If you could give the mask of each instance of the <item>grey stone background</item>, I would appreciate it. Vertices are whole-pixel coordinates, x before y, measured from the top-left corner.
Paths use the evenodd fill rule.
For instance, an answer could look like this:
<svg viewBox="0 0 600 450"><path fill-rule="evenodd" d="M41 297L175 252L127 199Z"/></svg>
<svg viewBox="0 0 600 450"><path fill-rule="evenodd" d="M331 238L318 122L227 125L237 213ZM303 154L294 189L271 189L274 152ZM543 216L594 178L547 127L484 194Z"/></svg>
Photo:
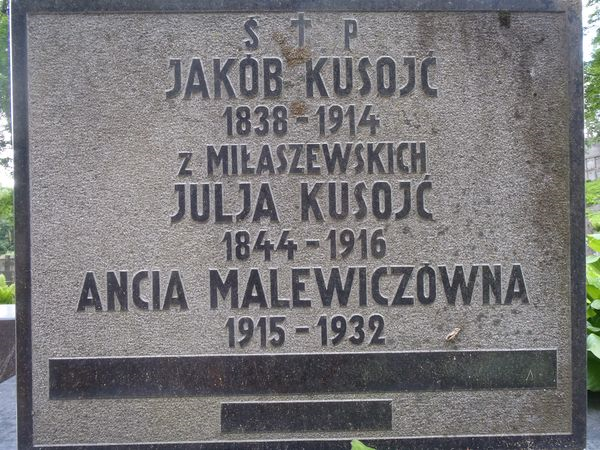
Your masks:
<svg viewBox="0 0 600 450"><path fill-rule="evenodd" d="M409 13L400 15L353 14L362 26L362 41L350 52L344 52L340 16L326 13L315 16L308 46L312 55L393 56L397 61L411 53L420 59L433 50L438 60L433 81L440 97L427 99L419 90L404 98L305 99L301 67L286 67L290 83L283 97L268 106L304 99L311 114L321 104L375 104L383 124L376 141L427 141L434 188L428 205L435 219L428 223L413 215L404 221L382 223L372 218L324 224L299 222L298 181L394 181L398 175L291 177L286 176L211 178L198 168L189 181L223 181L226 191L237 192L237 182L270 181L279 203L282 224L197 225L189 220L171 225L179 151L204 149L207 144L248 143L255 153L262 139L229 139L216 123L226 105L256 104L244 99L204 102L199 99L165 101L164 92L170 85L168 59L244 57L242 25L247 15L84 15L34 15L28 20L32 263L32 305L34 442L53 444L90 441L182 440L213 439L219 436L217 406L222 398L148 399L92 401L48 401L48 359L52 357L230 353L223 325L231 309L209 310L206 292L208 267L280 267L285 274L291 264L278 255L270 262L226 263L220 241L226 228L247 229L254 235L264 226L272 233L291 227L297 239L324 238L328 227L386 229L389 253L383 260L366 262L370 270L379 265L523 264L531 304L510 306L473 304L450 307L441 301L430 307L383 308L373 304L361 311L385 313L389 351L461 349L556 348L559 353L557 390L542 391L415 392L394 396L394 432L400 434L477 434L569 432L569 413L571 402L570 353L569 203L568 114L565 18L562 14L513 13L510 29L502 28L496 13ZM107 270L181 269L191 311L131 312L115 314L76 313L84 273L93 269L101 280ZM282 56L274 32L293 42L295 32L289 25L289 14L261 14L264 41L256 56ZM324 245L318 251L299 253L293 265L306 267L362 264L355 254L342 265L329 261ZM295 126L283 142L346 142L348 135L318 139L314 119L309 126ZM310 323L333 310L317 307L307 311L288 311L289 326ZM281 351L306 352L325 351L315 341L297 340ZM456 344L448 344L444 336L459 324L464 330ZM374 141L364 129L351 141ZM235 209L235 198L227 198L226 209ZM309 287L306 295L318 299L314 285ZM289 275L280 286L289 293ZM344 343L339 351L358 351ZM496 412L482 418L481 410ZM272 145L284 140L269 137Z"/></svg>
<svg viewBox="0 0 600 450"><path fill-rule="evenodd" d="M313 176L208 177L199 163L205 145L247 142L255 154L263 138L227 138L221 116L225 106L257 102L245 99L210 101L198 99L165 101L164 91L171 86L168 58L181 57L187 65L191 57L244 57L244 15L33 15L28 22L30 118L31 224L34 443L55 444L81 441L194 440L219 439L218 398L144 399L93 401L48 401L48 358L76 356L172 355L230 353L223 326L231 309L210 310L206 293L208 267L281 267L281 291L290 292L289 266L307 267L363 264L355 253L343 263L330 261L324 244L319 250L298 252L293 265L277 254L272 261L226 262L220 241L226 228L247 229L254 235L264 226L274 235L282 227L294 230L294 239L325 238L328 228L385 228L389 251L384 259L365 261L369 271L380 265L523 264L531 304L482 306L481 296L469 306L450 307L441 300L430 307L384 308L372 304L360 312L384 314L388 324L386 351L445 350L449 345L444 337L459 324L463 329L460 340L450 346L459 349L552 348L558 349L558 389L542 391L410 392L389 396L394 399L394 434L423 435L569 432L571 415L553 412L570 410L569 161L564 148L568 148L568 114L565 18L561 14L514 13L510 29L502 28L496 13L471 13L353 14L363 31L352 52L343 50L343 21L338 14L324 13L314 16L308 46L314 59L319 55L392 56L398 61L412 52L419 60L433 50L438 59L433 81L439 92L438 98L427 97L418 89L406 97L305 98L302 66L283 66L290 84L278 100L263 101L270 106L304 99L311 114L322 104L374 104L383 124L375 141L426 141L434 189L428 198L434 221L425 222L414 214L402 221L353 220L321 223L299 221L299 181L345 180L351 182L398 181L398 174ZM188 219L173 225L168 221L175 208L173 186L179 165L178 150L198 151L193 181L222 181L227 192L237 192L237 182L269 181L278 202L281 224L198 225ZM93 270L101 280L107 270L167 270L180 269L189 297L190 311L131 312L118 314L76 313L84 272ZM255 56L282 56L282 49L273 37L277 32L293 43L296 31L290 26L290 14L260 14L263 43ZM308 126L293 126L284 140L270 136L265 142L373 142L364 128L353 138L345 134L320 139L314 117ZM314 340L296 338L281 352L361 351L347 343L325 350ZM338 310L318 307L286 311L288 326L316 323L319 315ZM173 415L186 419L148 428L147 423L166 423ZM308 284L306 297L319 298L314 285ZM235 198L228 198L225 207L236 211ZM497 414L481 417L480 410L494 410ZM357 311L356 297L345 312ZM417 183L422 174L403 176ZM387 293L394 289L391 280L383 286Z"/></svg>

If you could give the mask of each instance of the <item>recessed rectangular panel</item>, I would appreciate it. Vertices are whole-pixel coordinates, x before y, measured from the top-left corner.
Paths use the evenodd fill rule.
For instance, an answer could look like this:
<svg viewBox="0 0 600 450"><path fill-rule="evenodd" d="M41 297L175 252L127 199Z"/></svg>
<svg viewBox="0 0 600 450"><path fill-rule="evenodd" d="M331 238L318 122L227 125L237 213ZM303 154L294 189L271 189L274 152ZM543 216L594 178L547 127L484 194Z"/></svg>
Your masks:
<svg viewBox="0 0 600 450"><path fill-rule="evenodd" d="M342 449L356 438L375 448L583 448L585 431L585 300L583 230L583 159L580 4L577 0L335 1L73 1L14 0L11 5L15 167L19 447ZM367 407L384 408L380 428Z"/></svg>
<svg viewBox="0 0 600 450"><path fill-rule="evenodd" d="M221 406L221 428L224 433L267 432L345 431L391 430L392 418L391 400L367 400L366 401L264 402L224 403Z"/></svg>
<svg viewBox="0 0 600 450"><path fill-rule="evenodd" d="M183 357L50 359L50 399L59 399L249 395L272 394L364 393L434 390L526 389L556 388L556 352L551 350L528 351L491 351L388 353L367 353L279 355L217 356Z"/></svg>

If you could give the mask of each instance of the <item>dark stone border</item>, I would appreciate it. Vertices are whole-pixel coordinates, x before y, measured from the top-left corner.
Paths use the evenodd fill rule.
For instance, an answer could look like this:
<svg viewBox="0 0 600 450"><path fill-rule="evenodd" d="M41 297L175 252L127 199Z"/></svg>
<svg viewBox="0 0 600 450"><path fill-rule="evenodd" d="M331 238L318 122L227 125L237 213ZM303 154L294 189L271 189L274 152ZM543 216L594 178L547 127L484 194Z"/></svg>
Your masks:
<svg viewBox="0 0 600 450"><path fill-rule="evenodd" d="M31 13L76 13L169 12L257 12L312 11L347 11L358 12L365 11L384 12L407 11L501 11L523 12L542 11L564 11L557 0L394 0L374 0L370 1L358 0L167 0L91 0L79 1L57 0L24 0L13 2Z"/></svg>
<svg viewBox="0 0 600 450"><path fill-rule="evenodd" d="M586 252L585 235L585 174L583 98L582 29L581 10L568 10L566 14L567 21L569 82L568 86L569 98L571 99L570 112L569 140L570 144L570 190L571 224L570 237L571 265L571 326L572 354L572 427L571 434L574 444L584 449L586 442L587 390L586 380L587 376L586 320L586 290L585 267Z"/></svg>
<svg viewBox="0 0 600 450"><path fill-rule="evenodd" d="M33 448L32 361L31 316L31 260L30 235L29 155L28 106L28 91L26 5L17 1L12 1L10 5L11 68L12 108L12 133L14 156L15 258L16 309L17 367L17 437L19 450Z"/></svg>
<svg viewBox="0 0 600 450"><path fill-rule="evenodd" d="M15 178L15 204L17 296L17 352L18 440L20 449L33 448L31 316L30 192L29 185L27 59L27 14L35 13L204 12L228 11L232 12L320 10L335 11L476 11L565 12L567 25L570 109L571 217L571 238L569 244L571 252L572 383L572 433L564 435L419 438L384 440L365 440L381 449L401 446L419 449L452 448L520 448L532 446L542 448L585 448L586 400L585 289L584 197L583 94L581 37L582 31L580 5L564 10L556 0L383 0L368 2L361 0L135 0L95 0L83 1L55 0L12 0L11 12L13 112L12 116ZM276 449L316 449L331 450L348 448L349 441L275 441L266 443L222 443L77 445L51 448L144 449L211 449L215 450Z"/></svg>

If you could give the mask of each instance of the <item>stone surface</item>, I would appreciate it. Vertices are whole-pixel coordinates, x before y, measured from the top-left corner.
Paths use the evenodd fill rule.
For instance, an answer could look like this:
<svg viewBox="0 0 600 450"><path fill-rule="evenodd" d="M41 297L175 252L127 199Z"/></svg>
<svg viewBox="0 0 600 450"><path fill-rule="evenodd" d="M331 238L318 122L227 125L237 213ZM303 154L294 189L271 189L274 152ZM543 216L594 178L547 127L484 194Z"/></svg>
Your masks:
<svg viewBox="0 0 600 450"><path fill-rule="evenodd" d="M0 319L0 382L1 382L15 375L16 342L15 339L15 320L10 320Z"/></svg>
<svg viewBox="0 0 600 450"><path fill-rule="evenodd" d="M17 446L16 445L17 438L16 431L16 379L14 376L0 383L0 447L4 450L16 450Z"/></svg>
<svg viewBox="0 0 600 450"><path fill-rule="evenodd" d="M0 447L4 450L16 450L16 378L13 377L0 384ZM600 395L596 393L588 393L587 441L586 450L600 450Z"/></svg>
<svg viewBox="0 0 600 450"><path fill-rule="evenodd" d="M257 12L259 49L247 49L249 13L145 14L33 14L27 20L28 115L31 248L31 293L33 443L56 444L320 440L322 448L339 448L355 437L391 448L393 438L442 438L442 446L455 446L454 436L499 438L517 447L560 439L582 423L573 408L581 383L573 380L573 355L572 312L573 273L572 220L574 183L569 149L580 129L572 127L570 48L572 36L567 13L532 11L406 12ZM295 429L254 426L237 435L224 425L223 403L236 410L235 403L321 402L320 415L335 414L335 401L355 402L347 410L362 411L366 400L376 400L390 418L389 426L344 427L336 420L296 422ZM242 96L236 68L251 53L261 74L265 57L282 61L282 94L275 98L265 96L262 77L256 95ZM240 172L244 144L255 168L266 143L275 166L261 174L224 174L223 163L209 171L209 146L220 147L235 144ZM183 92L194 58L203 61L209 99L200 93L169 95L181 63ZM234 59L230 78L239 98L215 98L213 58ZM353 91L347 96L334 91L333 57L354 59ZM196 184L202 199L202 183L210 184L211 212L207 224L191 218L190 191ZM330 98L306 95L306 71L322 57L329 57L321 73ZM351 145L348 168L327 173L325 153L336 144ZM472 296L465 287L454 296L447 280L462 271L474 277ZM327 280L339 272L352 288L349 296L327 294ZM322 182L317 198L324 217L302 204L302 189L310 189ZM396 61L397 86L376 82L378 60L381 77L391 76L389 60ZM356 67L368 56L371 91L359 93L365 81ZM415 165L403 173L396 157L405 141L404 159L414 152ZM345 49L344 28L348 17L356 21L358 32ZM311 20L304 47L297 47L298 21ZM223 190L222 209L239 218L217 223L219 190ZM268 258L256 243L262 232L276 247ZM502 272L497 299L483 285ZM338 110L331 105L341 105L345 118L339 130L330 131ZM273 117L280 106L287 109L287 132ZM373 131L359 121L364 111L380 121ZM268 111L270 132L261 136L260 112ZM370 168L365 158L379 147L384 157ZM253 129L245 136L244 106L250 106ZM237 294L218 284L237 277ZM126 285L126 294L109 295L110 285ZM250 185L251 211L245 214L243 196ZM319 134L319 108L326 112L323 136ZM180 192L185 191L186 211L179 217ZM357 121L355 135L349 126L351 104ZM347 187L348 217L339 203ZM408 185L410 212L402 213ZM412 60L415 70L414 87L408 77ZM393 170L387 169L389 141ZM426 151L425 166L415 153ZM283 247L297 244L294 256ZM141 294L132 286L137 273ZM342 254L353 235L354 247ZM228 106L233 121L227 133ZM557 1L558 9L576 4ZM384 204L391 196L392 216ZM263 199L271 192L274 205Z"/></svg>

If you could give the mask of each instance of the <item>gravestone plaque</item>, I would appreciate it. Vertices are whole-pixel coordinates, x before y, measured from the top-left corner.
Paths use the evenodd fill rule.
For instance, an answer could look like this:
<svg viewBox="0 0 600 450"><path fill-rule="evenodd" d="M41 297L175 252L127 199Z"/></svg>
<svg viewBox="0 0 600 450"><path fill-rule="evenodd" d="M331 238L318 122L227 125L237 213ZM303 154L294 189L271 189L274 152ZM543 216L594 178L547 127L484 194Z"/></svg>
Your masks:
<svg viewBox="0 0 600 450"><path fill-rule="evenodd" d="M584 284L580 5L575 0L425 1L90 1L13 1L12 5L17 209L19 443L21 447L263 449L348 449L355 437L375 448L583 448L585 432Z"/></svg>

